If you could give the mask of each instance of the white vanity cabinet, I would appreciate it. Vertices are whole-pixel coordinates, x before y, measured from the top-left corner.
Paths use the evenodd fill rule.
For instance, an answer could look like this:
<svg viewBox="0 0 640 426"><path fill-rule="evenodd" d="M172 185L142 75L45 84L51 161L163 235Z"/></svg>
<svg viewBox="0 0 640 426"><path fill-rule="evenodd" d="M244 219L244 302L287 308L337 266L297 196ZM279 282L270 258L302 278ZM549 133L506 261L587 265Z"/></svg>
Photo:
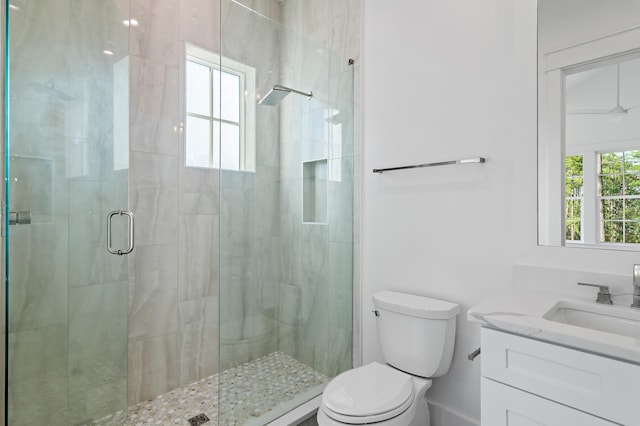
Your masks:
<svg viewBox="0 0 640 426"><path fill-rule="evenodd" d="M637 409L640 393L640 365L630 363L562 346L487 328L481 328L482 362L482 426L598 426L613 425L640 426L640 414Z"/></svg>

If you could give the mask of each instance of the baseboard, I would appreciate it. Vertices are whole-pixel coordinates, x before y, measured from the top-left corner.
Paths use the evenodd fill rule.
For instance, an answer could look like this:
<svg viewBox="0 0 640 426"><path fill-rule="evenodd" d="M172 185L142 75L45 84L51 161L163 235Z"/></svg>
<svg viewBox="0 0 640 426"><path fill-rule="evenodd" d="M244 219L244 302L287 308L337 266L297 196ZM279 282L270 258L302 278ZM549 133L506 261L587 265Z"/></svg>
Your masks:
<svg viewBox="0 0 640 426"><path fill-rule="evenodd" d="M474 419L467 416L441 404L428 401L430 412L430 416L431 426L480 426L480 422L479 419Z"/></svg>

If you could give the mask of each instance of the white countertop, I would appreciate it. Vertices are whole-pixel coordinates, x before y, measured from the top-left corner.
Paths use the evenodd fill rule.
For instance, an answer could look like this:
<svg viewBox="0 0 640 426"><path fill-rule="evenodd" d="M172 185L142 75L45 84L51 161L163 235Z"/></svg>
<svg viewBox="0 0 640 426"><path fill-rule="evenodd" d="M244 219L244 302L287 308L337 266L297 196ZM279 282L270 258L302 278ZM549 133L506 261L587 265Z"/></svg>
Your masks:
<svg viewBox="0 0 640 426"><path fill-rule="evenodd" d="M640 364L640 334L636 337L630 337L581 327L545 319L543 316L559 302L570 303L586 306L598 305L594 300L579 298L574 298L556 294L514 289L512 291L498 295L468 310L468 320L491 328L550 342L635 363ZM593 309L610 309L629 312L630 308L628 303L616 303L614 298L614 305L599 305Z"/></svg>

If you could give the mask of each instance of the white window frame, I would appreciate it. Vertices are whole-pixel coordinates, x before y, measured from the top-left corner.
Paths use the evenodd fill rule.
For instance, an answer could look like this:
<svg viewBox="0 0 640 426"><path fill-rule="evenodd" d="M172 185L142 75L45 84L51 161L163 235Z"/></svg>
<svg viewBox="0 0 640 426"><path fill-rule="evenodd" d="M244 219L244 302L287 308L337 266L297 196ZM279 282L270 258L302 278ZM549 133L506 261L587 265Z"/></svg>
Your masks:
<svg viewBox="0 0 640 426"><path fill-rule="evenodd" d="M620 141L616 143L608 142L591 145L580 150L567 150L566 156L583 155L583 199L582 206L581 241L566 241L566 245L575 247L587 245L597 246L603 248L611 247L612 248L623 246L628 247L640 248L640 244L623 242L606 242L600 241L599 231L600 227L600 220L599 207L601 199L636 199L640 198L638 195L628 196L600 196L598 193L598 180L599 174L597 168L597 155L602 153L615 152L626 152L640 149L640 140L630 140L626 141Z"/></svg>
<svg viewBox="0 0 640 426"><path fill-rule="evenodd" d="M226 123L224 119L213 117L213 107L210 116L189 113L186 108L186 61L192 61L207 67L238 76L240 80L240 86L239 137L240 150L239 169L226 169L224 170L255 172L255 133L256 125L255 121L256 111L255 93L256 89L256 70L252 67L189 43L185 43L182 64L182 80L183 95L181 100L184 122L188 116L208 119L212 122ZM185 154L184 163L185 167L219 169L221 164L214 164L213 158L214 140L214 135L212 130L210 141L212 153L209 166L204 167L187 164L187 160ZM188 129L185 124L183 136L184 149L186 155L187 137ZM213 91L220 89L212 86L211 100L213 98Z"/></svg>

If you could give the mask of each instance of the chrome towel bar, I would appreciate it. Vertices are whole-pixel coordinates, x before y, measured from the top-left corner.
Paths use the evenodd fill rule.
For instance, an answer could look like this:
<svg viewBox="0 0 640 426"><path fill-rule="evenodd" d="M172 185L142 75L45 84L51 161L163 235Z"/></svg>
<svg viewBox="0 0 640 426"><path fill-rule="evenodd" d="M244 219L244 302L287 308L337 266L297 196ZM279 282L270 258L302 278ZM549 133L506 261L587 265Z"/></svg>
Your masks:
<svg viewBox="0 0 640 426"><path fill-rule="evenodd" d="M457 160L438 162L406 166L378 169L373 169L373 173L381 173L398 170L409 169L438 166L460 164L483 163L487 160L482 157L473 158Z"/></svg>

